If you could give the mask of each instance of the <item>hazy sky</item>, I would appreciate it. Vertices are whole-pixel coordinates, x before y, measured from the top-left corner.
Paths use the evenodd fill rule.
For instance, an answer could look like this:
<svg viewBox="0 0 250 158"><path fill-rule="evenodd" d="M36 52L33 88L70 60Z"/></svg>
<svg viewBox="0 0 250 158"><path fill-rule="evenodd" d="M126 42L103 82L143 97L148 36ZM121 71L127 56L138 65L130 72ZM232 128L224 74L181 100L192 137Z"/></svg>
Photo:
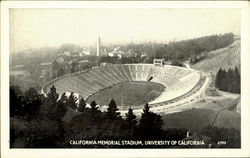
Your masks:
<svg viewBox="0 0 250 158"><path fill-rule="evenodd" d="M159 41L169 42L167 41L187 39L207 35L231 32L235 34L240 34L240 9L10 9L10 48L11 52L19 51L32 48L37 48L50 46L54 47L66 43L80 44L84 46L95 43L98 35L100 35L102 43L126 42Z"/></svg>

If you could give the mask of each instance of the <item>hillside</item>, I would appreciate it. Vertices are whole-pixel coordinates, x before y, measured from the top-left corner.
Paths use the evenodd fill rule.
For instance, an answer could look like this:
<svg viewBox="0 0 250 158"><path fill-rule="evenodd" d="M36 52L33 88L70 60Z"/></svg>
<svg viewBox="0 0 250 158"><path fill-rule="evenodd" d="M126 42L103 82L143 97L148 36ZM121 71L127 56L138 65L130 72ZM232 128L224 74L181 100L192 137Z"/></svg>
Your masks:
<svg viewBox="0 0 250 158"><path fill-rule="evenodd" d="M230 68L235 68L236 66L240 69L238 70L241 71L240 68L241 63L240 59L241 57L240 53L241 51L240 38L235 36L235 40L232 44L227 47L213 51L211 51L206 59L199 62L193 65L192 68L205 72L211 73L212 75L212 83L214 83L216 73L217 73L220 68L227 70ZM236 105L231 108L235 108L231 110L236 112L240 113L240 102L238 98L235 102ZM213 84L210 85L213 86Z"/></svg>
<svg viewBox="0 0 250 158"><path fill-rule="evenodd" d="M164 124L163 128L165 129L172 128L182 128L187 129L193 131L198 131L206 127L210 124L214 124L212 125L219 128L233 128L239 130L240 130L240 115L239 113L228 110L227 109L219 111L210 109L194 109L186 111L171 114L162 116L163 120L164 120Z"/></svg>
<svg viewBox="0 0 250 158"><path fill-rule="evenodd" d="M212 51L209 54L208 52L208 56L206 59L199 62L193 65L192 68L202 71L211 73L214 75L217 73L220 68L227 70L230 68L234 68L236 66L240 67L240 39L236 39L232 44L227 47L220 49Z"/></svg>
<svg viewBox="0 0 250 158"><path fill-rule="evenodd" d="M164 123L163 129L174 128L182 128L187 129L193 131L198 131L212 124L214 127L223 128L232 128L240 130L240 124L241 118L240 109L240 95L221 91L217 91L218 95L216 96L206 96L201 100L190 104L186 106L186 108L179 112L174 113L170 113L162 116Z"/></svg>

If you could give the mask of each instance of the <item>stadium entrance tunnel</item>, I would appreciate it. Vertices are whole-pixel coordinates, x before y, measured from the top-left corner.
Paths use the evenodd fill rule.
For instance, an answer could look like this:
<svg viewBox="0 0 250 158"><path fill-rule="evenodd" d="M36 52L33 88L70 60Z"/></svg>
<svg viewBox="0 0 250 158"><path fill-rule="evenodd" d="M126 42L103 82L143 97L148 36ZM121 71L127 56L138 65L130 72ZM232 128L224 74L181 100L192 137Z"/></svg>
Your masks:
<svg viewBox="0 0 250 158"><path fill-rule="evenodd" d="M149 81L151 81L153 78L153 76L150 76L148 80Z"/></svg>
<svg viewBox="0 0 250 158"><path fill-rule="evenodd" d="M123 107L127 109L131 106L137 106L145 104L153 100L158 97L164 92L165 88L163 84L155 82L141 81L130 81L128 82L124 82L111 86L99 91L92 95L87 98L87 102L90 103L94 101L99 105L107 105L110 103L111 99L114 99L119 109Z"/></svg>

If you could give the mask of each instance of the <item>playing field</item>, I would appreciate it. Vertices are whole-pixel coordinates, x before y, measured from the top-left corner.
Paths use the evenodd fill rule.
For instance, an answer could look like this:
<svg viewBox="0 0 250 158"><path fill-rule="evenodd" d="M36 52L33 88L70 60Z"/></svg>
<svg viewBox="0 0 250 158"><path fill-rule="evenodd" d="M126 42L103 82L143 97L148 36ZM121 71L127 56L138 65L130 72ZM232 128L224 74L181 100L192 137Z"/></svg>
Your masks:
<svg viewBox="0 0 250 158"><path fill-rule="evenodd" d="M94 100L95 100L98 105L108 105L111 99L113 98L118 106L130 106L141 105L146 103L156 98L164 91L165 87L165 86L159 83L154 82L142 81L133 81L129 82L123 82L107 88L96 93L88 98L87 101L89 103Z"/></svg>

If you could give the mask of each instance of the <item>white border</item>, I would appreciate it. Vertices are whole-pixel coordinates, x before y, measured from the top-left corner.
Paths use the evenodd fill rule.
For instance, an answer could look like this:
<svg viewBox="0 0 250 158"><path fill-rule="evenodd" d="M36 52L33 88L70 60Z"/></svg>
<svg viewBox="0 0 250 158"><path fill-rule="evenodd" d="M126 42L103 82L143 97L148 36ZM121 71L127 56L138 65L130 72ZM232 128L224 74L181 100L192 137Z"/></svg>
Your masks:
<svg viewBox="0 0 250 158"><path fill-rule="evenodd" d="M246 157L250 156L250 141L249 137L250 133L250 118L249 120L250 110L248 96L250 96L249 86L247 83L250 76L248 66L249 68L250 54L250 42L249 38L250 32L250 27L249 23L250 19L250 7L249 2L237 2L219 1L189 2L180 1L174 2L166 2L158 1L154 2L146 1L125 1L121 2L113 1L97 1L93 2L87 1L82 2L76 1L72 2L66 1L58 2L60 1L48 2L44 1L42 2L28 1L24 2L18 1L2 1L1 4L1 153L2 157L33 157L42 157L40 158L49 157L68 157L72 156L77 157L191 157L195 156L204 157ZM241 72L242 76L241 110L241 134L242 138L241 140L242 144L241 149L9 149L9 145L8 141L9 137L9 83L9 18L9 8L240 8L242 20L241 23Z"/></svg>

